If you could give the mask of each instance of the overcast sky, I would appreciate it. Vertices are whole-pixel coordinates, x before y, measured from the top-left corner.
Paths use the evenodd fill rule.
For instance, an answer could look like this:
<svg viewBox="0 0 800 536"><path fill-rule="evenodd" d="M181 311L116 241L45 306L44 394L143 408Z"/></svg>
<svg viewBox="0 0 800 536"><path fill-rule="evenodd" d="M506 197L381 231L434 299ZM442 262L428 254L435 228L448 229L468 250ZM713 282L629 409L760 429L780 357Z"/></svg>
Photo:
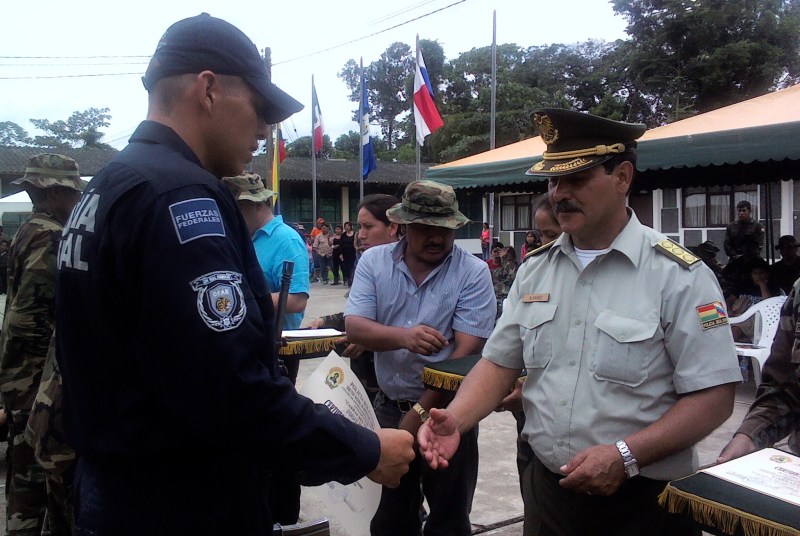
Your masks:
<svg viewBox="0 0 800 536"><path fill-rule="evenodd" d="M226 2L150 0L123 2L89 0L55 1L14 0L3 5L4 27L0 37L0 121L15 121L32 135L38 134L28 119L66 120L74 111L108 107L112 116L111 126L104 129L104 141L120 149L146 113L146 93L139 81L159 38L171 23L204 11L235 24L251 38L259 49L272 47L274 82L307 106L284 124L288 140L310 134L311 77L313 73L327 134L335 141L339 135L358 128L350 119L357 104L349 102L346 84L336 76L348 59L363 59L365 65L375 61L392 42L401 41L414 47L415 37L440 41L449 60L470 49L492 44L492 10L497 11L497 42L526 46L581 42L592 38L610 41L625 37L625 20L614 14L610 3L603 0L396 0L392 2L343 0L337 2L277 0L254 2L231 0Z"/></svg>

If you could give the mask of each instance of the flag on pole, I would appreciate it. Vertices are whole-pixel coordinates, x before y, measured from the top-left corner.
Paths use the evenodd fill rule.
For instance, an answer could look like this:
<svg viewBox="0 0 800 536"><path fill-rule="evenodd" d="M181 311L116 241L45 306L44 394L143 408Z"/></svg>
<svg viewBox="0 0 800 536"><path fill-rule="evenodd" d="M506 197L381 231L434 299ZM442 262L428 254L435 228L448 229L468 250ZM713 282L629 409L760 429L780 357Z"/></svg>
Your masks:
<svg viewBox="0 0 800 536"><path fill-rule="evenodd" d="M415 120L417 143L422 146L426 137L444 125L433 100L433 89L424 62L421 49L417 46L417 58L414 85L413 107Z"/></svg>
<svg viewBox="0 0 800 536"><path fill-rule="evenodd" d="M361 108L362 112L361 121L361 143L363 147L362 175L365 180L368 177L369 173L377 169L377 164L374 152L374 148L372 139L370 135L369 124L369 119L370 111L365 72L362 68L362 99Z"/></svg>
<svg viewBox="0 0 800 536"><path fill-rule="evenodd" d="M312 77L312 113L313 135L313 151L316 153L323 149L323 142L324 126L321 112L314 83Z"/></svg>
<svg viewBox="0 0 800 536"><path fill-rule="evenodd" d="M273 155L272 183L270 189L274 192L273 201L273 207L277 207L279 188L279 164L285 159L285 144L282 138L281 131L281 124L277 123L275 130L275 143Z"/></svg>

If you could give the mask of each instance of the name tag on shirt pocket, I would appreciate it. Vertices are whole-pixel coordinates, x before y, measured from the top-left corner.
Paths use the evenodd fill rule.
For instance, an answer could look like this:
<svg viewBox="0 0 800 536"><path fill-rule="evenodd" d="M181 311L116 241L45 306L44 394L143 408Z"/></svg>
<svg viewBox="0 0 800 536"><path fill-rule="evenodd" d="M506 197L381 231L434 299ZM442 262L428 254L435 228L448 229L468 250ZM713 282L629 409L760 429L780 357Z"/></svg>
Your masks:
<svg viewBox="0 0 800 536"><path fill-rule="evenodd" d="M596 319L594 325L599 331L597 347L593 357L593 374L596 379L609 381L635 387L642 384L647 379L647 353L650 346L647 342L656 334L659 323L658 317L646 318L625 316L615 311L603 310Z"/></svg>

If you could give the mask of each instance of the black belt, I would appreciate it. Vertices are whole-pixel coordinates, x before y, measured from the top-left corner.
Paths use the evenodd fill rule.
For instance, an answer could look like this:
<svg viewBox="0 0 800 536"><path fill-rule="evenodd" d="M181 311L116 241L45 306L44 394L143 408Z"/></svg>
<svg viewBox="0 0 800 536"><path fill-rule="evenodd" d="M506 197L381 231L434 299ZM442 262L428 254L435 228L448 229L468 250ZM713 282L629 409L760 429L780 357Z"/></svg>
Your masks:
<svg viewBox="0 0 800 536"><path fill-rule="evenodd" d="M379 390L376 396L379 400L379 404L386 404L395 405L401 412L405 413L409 412L417 401L413 400L393 400L388 397L382 390Z"/></svg>

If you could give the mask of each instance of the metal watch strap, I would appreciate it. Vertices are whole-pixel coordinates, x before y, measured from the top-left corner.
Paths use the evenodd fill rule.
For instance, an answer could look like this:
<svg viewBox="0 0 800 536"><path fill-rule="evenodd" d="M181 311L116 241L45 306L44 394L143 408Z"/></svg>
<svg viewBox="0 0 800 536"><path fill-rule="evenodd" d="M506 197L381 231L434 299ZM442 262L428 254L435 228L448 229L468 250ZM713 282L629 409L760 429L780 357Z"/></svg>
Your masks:
<svg viewBox="0 0 800 536"><path fill-rule="evenodd" d="M624 468L627 478L631 478L639 474L639 469L637 461L633 456L627 444L624 440L618 440L615 444L623 460Z"/></svg>
<svg viewBox="0 0 800 536"><path fill-rule="evenodd" d="M427 410L418 403L413 404L413 409L420 417L421 422L424 423L427 421L430 416Z"/></svg>

